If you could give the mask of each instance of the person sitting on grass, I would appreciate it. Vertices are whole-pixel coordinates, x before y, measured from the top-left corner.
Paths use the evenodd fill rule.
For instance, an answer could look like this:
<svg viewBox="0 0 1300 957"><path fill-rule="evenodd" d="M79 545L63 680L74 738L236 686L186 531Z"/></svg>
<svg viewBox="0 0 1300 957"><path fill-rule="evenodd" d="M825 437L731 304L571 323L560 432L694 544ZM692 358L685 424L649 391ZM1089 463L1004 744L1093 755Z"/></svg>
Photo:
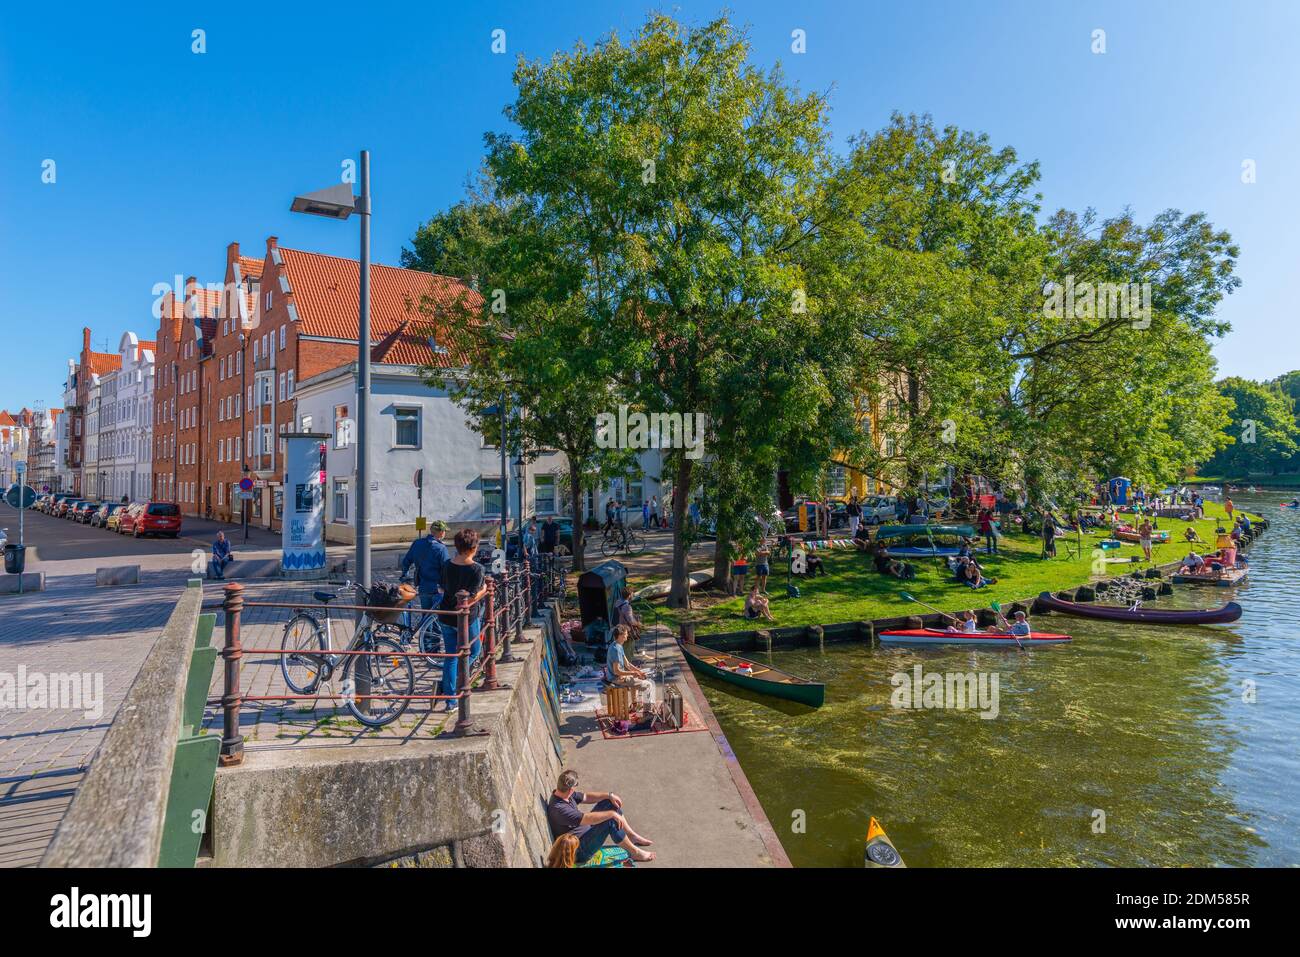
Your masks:
<svg viewBox="0 0 1300 957"><path fill-rule="evenodd" d="M1205 544L1204 540L1200 538L1194 526L1189 526L1185 531L1184 536L1185 542L1192 543Z"/></svg>
<svg viewBox="0 0 1300 957"><path fill-rule="evenodd" d="M985 577L982 569L976 561L972 559L963 566L961 582L974 590L996 583L996 579L990 579Z"/></svg>
<svg viewBox="0 0 1300 957"><path fill-rule="evenodd" d="M893 559L890 555L887 547L882 545L877 548L874 560L874 564L877 572L905 580L915 578L915 571L910 564Z"/></svg>
<svg viewBox="0 0 1300 957"><path fill-rule="evenodd" d="M867 524L860 524L853 537L853 542L856 548L860 551L866 551L870 546L870 535Z"/></svg>
<svg viewBox="0 0 1300 957"><path fill-rule="evenodd" d="M806 575L810 578L820 575L826 575L823 559L819 556L815 554L808 554L806 557Z"/></svg>
<svg viewBox="0 0 1300 957"><path fill-rule="evenodd" d="M560 774L556 788L548 801L547 816L551 831L557 841L567 835L575 836L579 842L573 857L575 864L584 864L609 840L626 851L634 862L648 862L655 859L656 853L642 849L654 843L633 830L623 813L623 803L617 794L598 792L582 792L577 790L578 776L576 772L566 769ZM584 804L593 804L592 810L585 812L580 808Z"/></svg>
<svg viewBox="0 0 1300 957"><path fill-rule="evenodd" d="M753 620L761 617L770 621L775 621L774 617L770 611L769 599L760 593L758 584L754 582L747 596L744 607L744 618Z"/></svg>
<svg viewBox="0 0 1300 957"><path fill-rule="evenodd" d="M654 701L654 685L645 672L629 662L624 645L629 639L631 633L627 626L620 624L614 628L606 654L605 680L607 684L622 687L636 688L642 701L649 702Z"/></svg>

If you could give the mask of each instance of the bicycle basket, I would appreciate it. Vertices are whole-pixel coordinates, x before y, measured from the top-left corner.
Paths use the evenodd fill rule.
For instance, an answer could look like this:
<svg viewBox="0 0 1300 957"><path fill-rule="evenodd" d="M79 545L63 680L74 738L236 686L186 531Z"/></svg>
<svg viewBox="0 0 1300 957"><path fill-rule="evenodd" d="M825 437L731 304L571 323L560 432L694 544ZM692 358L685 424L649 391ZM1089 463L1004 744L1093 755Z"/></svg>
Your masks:
<svg viewBox="0 0 1300 957"><path fill-rule="evenodd" d="M374 584L365 596L365 603L369 609L368 614L371 619L377 623L394 624L400 621L403 609L399 592L397 588L380 584Z"/></svg>

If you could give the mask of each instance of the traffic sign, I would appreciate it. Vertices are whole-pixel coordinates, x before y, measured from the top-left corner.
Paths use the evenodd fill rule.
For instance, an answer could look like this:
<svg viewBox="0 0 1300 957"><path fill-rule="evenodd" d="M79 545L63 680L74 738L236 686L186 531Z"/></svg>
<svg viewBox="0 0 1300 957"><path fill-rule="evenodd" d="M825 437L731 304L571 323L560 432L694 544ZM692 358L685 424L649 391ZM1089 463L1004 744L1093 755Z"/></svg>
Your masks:
<svg viewBox="0 0 1300 957"><path fill-rule="evenodd" d="M15 483L9 486L4 495L5 503L16 509L28 509L35 503L36 493L32 487Z"/></svg>
<svg viewBox="0 0 1300 957"><path fill-rule="evenodd" d="M26 461L15 461L15 470L18 475L26 473L27 465Z"/></svg>
<svg viewBox="0 0 1300 957"><path fill-rule="evenodd" d="M50 486L47 484L42 486L42 493L48 493L51 491Z"/></svg>
<svg viewBox="0 0 1300 957"><path fill-rule="evenodd" d="M240 489L246 492L251 491L254 486L254 483L252 479L246 477L240 480L239 485Z"/></svg>

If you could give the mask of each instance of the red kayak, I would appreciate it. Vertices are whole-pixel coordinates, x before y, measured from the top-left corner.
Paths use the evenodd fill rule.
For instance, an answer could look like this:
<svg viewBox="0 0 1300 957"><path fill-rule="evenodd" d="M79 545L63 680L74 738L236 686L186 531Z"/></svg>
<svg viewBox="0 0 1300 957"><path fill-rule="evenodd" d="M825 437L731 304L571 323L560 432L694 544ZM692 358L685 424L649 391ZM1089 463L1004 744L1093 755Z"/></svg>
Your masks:
<svg viewBox="0 0 1300 957"><path fill-rule="evenodd" d="M1069 635L1040 632L1035 632L1028 636L1017 637L1009 633L967 632L951 632L940 629L909 629L884 631L877 634L881 644L907 644L930 645L955 644L989 646L1032 646L1067 643L1073 639Z"/></svg>

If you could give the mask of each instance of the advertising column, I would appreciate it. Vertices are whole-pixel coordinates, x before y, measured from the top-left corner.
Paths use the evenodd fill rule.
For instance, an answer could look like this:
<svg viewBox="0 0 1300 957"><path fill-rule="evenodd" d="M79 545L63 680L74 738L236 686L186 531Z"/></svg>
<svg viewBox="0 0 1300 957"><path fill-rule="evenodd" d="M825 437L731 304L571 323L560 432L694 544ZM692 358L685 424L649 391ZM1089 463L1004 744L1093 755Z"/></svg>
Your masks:
<svg viewBox="0 0 1300 957"><path fill-rule="evenodd" d="M324 536L324 499L327 435L318 433L285 433L285 470L283 482L282 549L282 571L285 577L302 579L326 577L326 554Z"/></svg>

